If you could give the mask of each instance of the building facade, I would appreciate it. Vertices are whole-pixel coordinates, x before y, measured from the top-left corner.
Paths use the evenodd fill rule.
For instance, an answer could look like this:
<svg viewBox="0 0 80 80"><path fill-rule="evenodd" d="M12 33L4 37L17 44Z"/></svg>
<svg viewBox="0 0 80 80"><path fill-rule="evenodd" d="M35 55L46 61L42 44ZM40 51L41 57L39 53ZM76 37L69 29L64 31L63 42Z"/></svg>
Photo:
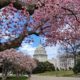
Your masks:
<svg viewBox="0 0 80 80"><path fill-rule="evenodd" d="M60 69L68 70L74 67L74 59L72 55L68 54L61 54L63 55L59 55L57 61L57 67Z"/></svg>
<svg viewBox="0 0 80 80"><path fill-rule="evenodd" d="M74 66L74 59L72 55L68 54L65 53L65 54L58 55L56 58L48 59L48 56L45 49L42 45L39 45L34 52L33 58L37 59L38 60L41 62L43 62L47 61L51 63L55 66L55 70L56 69L62 70L60 69L67 70L72 69Z"/></svg>
<svg viewBox="0 0 80 80"><path fill-rule="evenodd" d="M48 61L48 57L45 49L42 45L39 45L34 52L34 53L33 57L41 62L43 62Z"/></svg>

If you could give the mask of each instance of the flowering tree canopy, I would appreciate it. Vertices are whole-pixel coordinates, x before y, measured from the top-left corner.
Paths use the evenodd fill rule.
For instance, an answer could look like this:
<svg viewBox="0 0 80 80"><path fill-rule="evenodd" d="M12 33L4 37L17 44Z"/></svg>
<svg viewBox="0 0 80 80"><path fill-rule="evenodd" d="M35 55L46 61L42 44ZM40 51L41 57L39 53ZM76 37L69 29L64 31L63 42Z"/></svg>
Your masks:
<svg viewBox="0 0 80 80"><path fill-rule="evenodd" d="M6 78L9 72L12 71L13 73L14 69L16 73L19 73L21 71L27 71L32 72L32 71L37 65L36 66L36 61L29 56L28 55L24 55L20 52L18 52L14 49L9 49L11 50L5 50L1 52L0 53L0 67L2 67L2 74L3 76L1 77Z"/></svg>
<svg viewBox="0 0 80 80"><path fill-rule="evenodd" d="M14 43L14 45L18 44L14 42L14 39L17 38L22 34L23 34L26 27L25 27L27 24L28 19L27 18L28 15L26 14L24 10L17 10L16 7L15 9L11 3L9 6L5 7L0 10L0 48L1 50L3 47L1 45L2 43L4 47L4 49L2 50L5 50L6 46L4 44L8 45L6 43L7 41L9 45L10 43L8 42L13 41L13 42L12 46ZM20 40L23 40L22 36ZM8 48L10 47L8 46L7 46ZM18 42L19 44L19 39Z"/></svg>
<svg viewBox="0 0 80 80"><path fill-rule="evenodd" d="M22 43L20 42L25 38L23 37L33 34L40 36L39 35L46 37L48 43L55 43L60 42L64 40L69 40L71 42L75 42L76 38L78 41L80 37L80 0L20 0L21 1L26 4L25 6L29 4L33 4L32 3L36 5L36 9L34 9L34 13L32 14L33 20L32 22L28 21L30 20L30 16L28 12L27 13L26 8L22 8L22 10L20 11L14 8L12 4L12 3L7 7L6 7L1 10L2 15L1 19L3 20L0 20L1 24L0 29L0 39L3 39L4 37L3 35L9 36L10 39L6 42L1 43L1 40L0 43L0 49L1 51L6 49L9 48L13 47L18 46ZM18 13L18 16L16 16L17 14L15 13ZM8 22L4 23L6 19L6 21ZM6 30L5 32L4 34L4 30ZM13 40L14 35L15 37ZM16 0L12 1L15 2L15 1ZM6 25L5 27L3 26ZM33 2L35 1L35 3ZM4 28L6 29L3 29Z"/></svg>
<svg viewBox="0 0 80 80"><path fill-rule="evenodd" d="M15 64L14 68L16 65L20 65L18 66L21 67L23 69L28 70L31 66L28 65L32 65L32 69L31 70L35 68L36 66L36 61L29 56L27 55L21 54L23 53L18 52L14 49L9 49L11 50L7 50L0 52L0 64L3 65L5 63L2 61L11 62L14 66ZM10 64L9 66L11 66Z"/></svg>

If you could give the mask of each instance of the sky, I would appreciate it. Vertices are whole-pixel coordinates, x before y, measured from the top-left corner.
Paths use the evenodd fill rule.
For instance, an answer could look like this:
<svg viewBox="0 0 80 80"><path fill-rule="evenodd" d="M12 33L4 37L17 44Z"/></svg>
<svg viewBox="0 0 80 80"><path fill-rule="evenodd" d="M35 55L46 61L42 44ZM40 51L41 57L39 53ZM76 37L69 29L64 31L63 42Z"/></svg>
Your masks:
<svg viewBox="0 0 80 80"><path fill-rule="evenodd" d="M27 38L25 38L25 39L22 43L21 47L19 47L19 50L25 54L27 54L33 56L35 50L41 43L42 45L43 39L41 42L41 38L37 36L33 35L32 36L34 40L34 42L29 43L25 43ZM58 51L59 45L55 45L57 46L53 46L49 47L51 46L46 46L45 49L48 56L48 59L56 58L57 54L58 56Z"/></svg>

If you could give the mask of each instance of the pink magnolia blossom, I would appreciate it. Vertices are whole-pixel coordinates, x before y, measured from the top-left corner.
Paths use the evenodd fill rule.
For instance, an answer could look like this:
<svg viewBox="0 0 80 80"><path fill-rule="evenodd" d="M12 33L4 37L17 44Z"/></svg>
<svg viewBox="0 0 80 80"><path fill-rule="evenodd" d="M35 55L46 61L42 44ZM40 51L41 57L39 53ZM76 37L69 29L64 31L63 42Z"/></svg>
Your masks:
<svg viewBox="0 0 80 80"><path fill-rule="evenodd" d="M32 72L32 71L37 65L36 66L36 61L29 56L27 55L23 55L23 53L19 52L18 52L14 49L9 49L11 50L6 50L2 52L0 52L0 64L2 67L2 71L5 72L1 74L5 74L9 72L10 71L14 71L15 68L16 72L25 71L27 71ZM5 77L4 75L3 77ZM6 71L7 71L7 72L6 73Z"/></svg>
<svg viewBox="0 0 80 80"><path fill-rule="evenodd" d="M36 1L34 0L21 0L28 5L27 1L28 2L30 2L35 4L36 5L37 9L34 9L34 14L33 12L32 16L34 20L35 21L27 23L27 26L25 25L23 25L22 29L23 27L22 33L18 32L19 29L20 31L21 26L18 25L13 27L15 27L15 29L12 33L12 34L7 32L7 33L4 34L6 35L10 34L9 37L10 35L13 36L18 33L21 35L18 35L18 40L16 37L14 42L14 39L12 42L11 40L8 42L6 42L3 44L4 43L0 44L1 51L2 50L3 50L7 49L7 45L8 47L9 48L14 47L18 45L19 46L26 35L27 33L27 36L34 34L40 36L38 35L46 37L47 41L47 45L49 43L53 43L57 44L55 43L65 40L63 39L68 39L73 42L75 42L75 40L80 38L80 0L36 0ZM10 21L11 17L14 17L14 15L13 15L15 10L17 11L19 10L14 9L14 8L11 3L10 6L6 7L3 11L2 14L6 16L6 19L9 19ZM23 15L25 15L26 17L26 13L29 19L30 21L30 15L27 13L26 12L26 11L23 7L22 14L20 12L20 18L15 19L13 23L16 22L21 21L19 20L24 20ZM8 10L6 8L10 8L9 9L10 14L11 14L10 19L9 18L8 16L7 18L6 12L7 14ZM10 27L13 28L10 26L8 26L4 29L8 30ZM2 33L2 30L0 30L0 33ZM30 30L28 30L29 29L30 27ZM35 3L33 2L35 1ZM13 33L14 35L12 35ZM27 27L27 30L26 29ZM5 46L5 49L4 48Z"/></svg>

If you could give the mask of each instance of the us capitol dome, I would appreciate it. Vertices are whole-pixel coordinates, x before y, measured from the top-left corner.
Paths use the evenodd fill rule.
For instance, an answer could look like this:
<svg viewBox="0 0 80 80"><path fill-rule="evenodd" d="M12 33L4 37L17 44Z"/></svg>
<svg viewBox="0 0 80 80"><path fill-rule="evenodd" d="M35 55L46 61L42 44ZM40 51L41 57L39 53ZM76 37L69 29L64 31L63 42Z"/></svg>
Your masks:
<svg viewBox="0 0 80 80"><path fill-rule="evenodd" d="M33 57L41 62L43 62L48 61L47 56L47 54L45 48L41 45L39 45L34 52L34 53Z"/></svg>

